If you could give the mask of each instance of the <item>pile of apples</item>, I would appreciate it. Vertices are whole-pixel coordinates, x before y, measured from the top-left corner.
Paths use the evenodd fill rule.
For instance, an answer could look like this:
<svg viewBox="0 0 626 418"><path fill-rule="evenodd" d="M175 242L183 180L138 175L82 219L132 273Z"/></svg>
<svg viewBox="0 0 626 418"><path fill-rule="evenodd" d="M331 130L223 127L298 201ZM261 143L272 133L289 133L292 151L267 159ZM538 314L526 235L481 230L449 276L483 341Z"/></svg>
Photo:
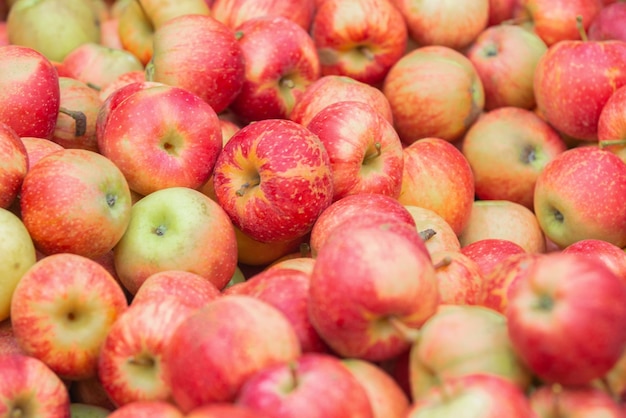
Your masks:
<svg viewBox="0 0 626 418"><path fill-rule="evenodd" d="M626 417L626 2L603 0L1 0L0 11L0 417L303 418L567 418Z"/></svg>

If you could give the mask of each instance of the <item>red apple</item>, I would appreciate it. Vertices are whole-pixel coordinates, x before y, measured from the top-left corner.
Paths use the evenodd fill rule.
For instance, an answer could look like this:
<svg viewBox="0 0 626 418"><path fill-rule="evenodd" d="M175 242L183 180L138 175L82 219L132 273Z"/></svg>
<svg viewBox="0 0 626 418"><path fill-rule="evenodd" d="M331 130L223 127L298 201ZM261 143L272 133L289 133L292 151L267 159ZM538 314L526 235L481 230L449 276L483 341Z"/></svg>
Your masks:
<svg viewBox="0 0 626 418"><path fill-rule="evenodd" d="M307 236L302 236L292 239L273 242L264 242L255 240L235 226L234 228L237 241L237 257L238 263L244 264L250 266L265 266L288 254L298 250L300 246L306 242Z"/></svg>
<svg viewBox="0 0 626 418"><path fill-rule="evenodd" d="M471 243L460 249L461 253L473 260L477 263L482 277L485 278L510 255L521 254L526 252L521 246L511 241L505 239L491 238L485 238Z"/></svg>
<svg viewBox="0 0 626 418"><path fill-rule="evenodd" d="M377 85L383 81L390 68L404 55L407 45L408 33L403 14L388 0L341 0L343 1L323 2L317 8L312 23L311 34L319 56L323 75L343 75L371 85Z"/></svg>
<svg viewBox="0 0 626 418"><path fill-rule="evenodd" d="M185 415L185 418L270 418L265 415L248 407L236 404L224 402L216 402L207 404L194 409Z"/></svg>
<svg viewBox="0 0 626 418"><path fill-rule="evenodd" d="M330 105L318 112L307 125L308 129L318 136L328 153L332 171L334 195L333 200L338 200L350 194L361 193L376 193L398 198L401 190L404 163L402 143L392 124L387 120L369 104L356 101L342 101Z"/></svg>
<svg viewBox="0 0 626 418"><path fill-rule="evenodd" d="M70 418L70 398L64 382L40 360L23 354L5 354L0 356L0 370L2 370L2 379L0 379L0 416L11 417L23 417L34 416L66 418Z"/></svg>
<svg viewBox="0 0 626 418"><path fill-rule="evenodd" d="M101 265L90 259L74 254L65 253L48 256L40 260L25 273L16 287L11 302L11 318L13 330L20 345L26 353L42 361L61 377L73 380L95 377L100 348L110 328L127 306L126 297L121 287L116 281Z"/></svg>
<svg viewBox="0 0 626 418"><path fill-rule="evenodd" d="M15 131L7 124L0 122L0 156L2 157L0 165L0 208L9 208L16 200L20 191L23 181L29 168L28 152L20 138Z"/></svg>
<svg viewBox="0 0 626 418"><path fill-rule="evenodd" d="M506 313L509 334L516 352L537 376L544 381L566 385L583 385L607 373L618 360L626 347L626 328L620 325L626 321L626 283L600 261L574 254L549 253L536 260L508 292L509 304Z"/></svg>
<svg viewBox="0 0 626 418"><path fill-rule="evenodd" d="M434 45L417 48L405 54L389 71L382 87L382 91L389 101L392 110L394 123L400 137L405 144L410 144L422 138L435 137L450 141L458 140L483 110L485 97L482 82L472 62L462 53L445 46Z"/></svg>
<svg viewBox="0 0 626 418"><path fill-rule="evenodd" d="M60 91L57 71L51 62L40 53L30 48L14 45L0 48L0 82L3 87L0 93L0 121L5 123L15 130L18 136L30 136L46 138L50 138L54 130L60 105Z"/></svg>
<svg viewBox="0 0 626 418"><path fill-rule="evenodd" d="M567 150L548 163L537 179L534 197L534 209L536 217L547 238L562 248L582 239L602 239L620 247L626 246L626 208L622 203L626 198L626 164L617 156L611 152L594 146L584 146Z"/></svg>
<svg viewBox="0 0 626 418"><path fill-rule="evenodd" d="M174 402L185 412L211 402L229 402L234 400L245 381L260 370L279 364L295 361L301 354L297 336L290 322L278 309L269 304L251 296L229 295L215 299L190 315L176 328L162 359L168 381L172 388Z"/></svg>
<svg viewBox="0 0 626 418"><path fill-rule="evenodd" d="M64 149L62 146L48 139L35 137L22 137L21 140L25 147L27 152L29 169L31 168L42 158L53 152Z"/></svg>
<svg viewBox="0 0 626 418"><path fill-rule="evenodd" d="M489 27L482 32L468 49L466 54L475 67L484 87L485 99L485 111L505 106L512 106L527 109L533 109L536 104L533 84L535 69L539 60L547 52L547 46L539 36L519 26L511 25L498 25Z"/></svg>
<svg viewBox="0 0 626 418"><path fill-rule="evenodd" d="M516 6L517 6L518 0L489 0L489 12L488 27L493 26L512 20L513 18Z"/></svg>
<svg viewBox="0 0 626 418"><path fill-rule="evenodd" d="M243 86L245 70L244 65L244 57L233 30L210 16L201 14L187 14L168 21L155 32L153 41L154 51L147 79L186 89L203 99L218 113L222 112L235 98Z"/></svg>
<svg viewBox="0 0 626 418"><path fill-rule="evenodd" d="M579 254L597 259L603 262L618 276L626 282L626 250L606 241L595 239L584 239L573 243L562 249L563 253L574 253Z"/></svg>
<svg viewBox="0 0 626 418"><path fill-rule="evenodd" d="M341 101L362 101L372 106L386 118L389 122L393 122L393 117L391 108L388 100L385 96L378 88L356 80L350 77L337 75L327 75L321 77L316 81L309 85L300 98L295 104L293 109L289 116L290 119L305 126L307 126L311 120L319 111L332 104Z"/></svg>
<svg viewBox="0 0 626 418"><path fill-rule="evenodd" d="M286 119L301 96L308 86L320 77L320 64L313 40L305 30L292 20L281 16L266 16L248 20L236 28L236 34L245 64L243 87L228 108L243 122L247 123L254 120L271 119ZM273 47L280 42L280 48Z"/></svg>
<svg viewBox="0 0 626 418"><path fill-rule="evenodd" d="M624 416L624 409L609 394L597 388L581 387L563 387L559 385L542 385L531 393L529 397L531 406L539 418L548 418L554 416L555 411L558 411L559 416L563 418L592 417L619 418Z"/></svg>
<svg viewBox="0 0 626 418"><path fill-rule="evenodd" d="M406 21L411 36L420 46L433 45L439 45L461 50L471 44L478 35L488 26L490 0L470 1L466 0L460 1L418 0L391 0L402 13Z"/></svg>
<svg viewBox="0 0 626 418"><path fill-rule="evenodd" d="M113 80L103 88L99 90L99 96L103 102L113 93L117 90L129 84L136 82L142 82L146 81L145 71L131 71L122 74Z"/></svg>
<svg viewBox="0 0 626 418"><path fill-rule="evenodd" d="M276 418L302 417L351 418L374 418L373 412L367 393L361 384L337 357L318 353L307 353L290 363L279 364L265 368L246 380L236 398L235 403Z"/></svg>
<svg viewBox="0 0 626 418"><path fill-rule="evenodd" d="M364 222L353 224L347 222L337 226L319 249L311 275L309 293L309 317L314 327L326 343L340 356L375 361L387 360L408 349L411 345L414 332L434 313L439 303L439 293L435 270L421 238L414 227L404 222Z"/></svg>
<svg viewBox="0 0 626 418"><path fill-rule="evenodd" d="M430 137L418 140L404 148L404 167L401 191L398 199L400 203L429 209L440 215L450 226L459 235L469 222L474 197L475 183L470 164L458 148L441 138Z"/></svg>
<svg viewBox="0 0 626 418"><path fill-rule="evenodd" d="M624 108L626 101L626 86L622 86L614 91L606 102L601 111L598 121L598 142L599 146L614 153L626 162L626 115Z"/></svg>
<svg viewBox="0 0 626 418"><path fill-rule="evenodd" d="M481 304L484 298L483 279L478 263L459 251L442 250L431 254L431 258L434 265L437 279L440 297L440 303L445 304L468 305L474 305Z"/></svg>
<svg viewBox="0 0 626 418"><path fill-rule="evenodd" d="M405 205L405 207L410 213L415 223L417 230L424 240L427 250L431 255L438 251L459 251L461 248L460 242L456 234L448 222L441 216L435 212L429 209L412 205Z"/></svg>
<svg viewBox="0 0 626 418"><path fill-rule="evenodd" d="M137 291L133 296L131 303L134 306L144 302L157 301L172 297L193 308L198 308L221 295L221 291L211 282L204 277L198 274L182 270L165 270L153 274L145 279Z"/></svg>
<svg viewBox="0 0 626 418"><path fill-rule="evenodd" d="M211 6L211 15L216 19L232 29L236 28L245 22L255 18L269 16L279 16L287 18L293 21L307 31L309 30L316 8L315 0L214 0Z"/></svg>
<svg viewBox="0 0 626 418"><path fill-rule="evenodd" d="M471 166L474 178L476 198L486 200L506 200L518 203L532 210L533 206L535 185L537 178L548 162L567 149L566 143L553 128L533 111L511 106L499 108L483 114L469 129L462 142L461 151Z"/></svg>
<svg viewBox="0 0 626 418"><path fill-rule="evenodd" d="M211 106L198 96L183 88L163 85L141 89L132 94L109 111L102 134L98 139L98 146L101 153L115 163L124 174L131 190L143 195L168 187L188 187L194 189L204 184L209 177L222 146L221 129L217 115Z"/></svg>
<svg viewBox="0 0 626 418"><path fill-rule="evenodd" d="M115 409L107 418L185 418L185 415L174 405L168 401L136 401Z"/></svg>
<svg viewBox="0 0 626 418"><path fill-rule="evenodd" d="M620 1L618 1L604 6L593 19L590 23L587 29L588 38L595 41L616 40L626 41L626 27L624 24L626 21L626 4Z"/></svg>
<svg viewBox="0 0 626 418"><path fill-rule="evenodd" d="M7 319L0 321L0 357L5 355L14 354L20 354L27 355L25 351L20 347L19 342L15 336L13 331L11 321L9 317Z"/></svg>
<svg viewBox="0 0 626 418"><path fill-rule="evenodd" d="M332 202L333 190L331 169L328 154L318 137L306 128L290 120L268 119L245 126L234 135L224 147L216 162L213 175L217 200L238 228L253 239L263 242L288 241L303 236L309 232L320 214Z"/></svg>

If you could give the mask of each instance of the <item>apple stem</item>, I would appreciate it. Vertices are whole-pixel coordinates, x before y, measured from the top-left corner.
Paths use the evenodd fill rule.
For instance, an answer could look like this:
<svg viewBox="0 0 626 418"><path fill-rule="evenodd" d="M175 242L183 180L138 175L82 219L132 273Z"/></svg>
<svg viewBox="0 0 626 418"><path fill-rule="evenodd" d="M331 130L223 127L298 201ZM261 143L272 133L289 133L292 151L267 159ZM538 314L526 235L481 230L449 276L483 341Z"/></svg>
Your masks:
<svg viewBox="0 0 626 418"><path fill-rule="evenodd" d="M67 115L73 118L75 122L75 136L78 137L85 135L87 127L87 119L84 113L80 111L74 111L63 107L59 107L59 112Z"/></svg>
<svg viewBox="0 0 626 418"><path fill-rule="evenodd" d="M375 60L375 56L369 47L365 46L366 45L362 45L357 48L360 53L368 60L370 61L374 61Z"/></svg>
<svg viewBox="0 0 626 418"><path fill-rule="evenodd" d="M430 228L418 232L423 241L427 241L436 235L437 233L434 229Z"/></svg>
<svg viewBox="0 0 626 418"><path fill-rule="evenodd" d="M407 341L411 343L415 342L419 339L420 335L420 330L409 327L395 316L391 315L387 319L390 325Z"/></svg>
<svg viewBox="0 0 626 418"><path fill-rule="evenodd" d="M600 148L604 148L608 146L619 145L626 145L626 139L613 139L609 140L602 140L598 142L598 144Z"/></svg>
<svg viewBox="0 0 626 418"><path fill-rule="evenodd" d="M251 188L259 185L260 183L260 177L257 176L254 180L245 183L236 191L236 195L240 197L244 196L247 191Z"/></svg>
<svg viewBox="0 0 626 418"><path fill-rule="evenodd" d="M295 87L295 83L292 78L286 77L282 77L279 83L281 87L285 87L289 89L293 89Z"/></svg>
<svg viewBox="0 0 626 418"><path fill-rule="evenodd" d="M445 267L451 264L453 260L452 257L448 256L445 256L444 258L435 264L434 265L435 270Z"/></svg>
<svg viewBox="0 0 626 418"><path fill-rule="evenodd" d="M560 417L561 416L560 409L560 399L563 388L560 384L556 383L551 386L551 390L553 395L552 410L552 416L556 417Z"/></svg>
<svg viewBox="0 0 626 418"><path fill-rule="evenodd" d="M144 72L146 81L152 82L154 80L155 66L153 61L151 57L151 59L146 65Z"/></svg>
<svg viewBox="0 0 626 418"><path fill-rule="evenodd" d="M299 250L301 257L311 257L311 247L309 243L304 242L300 244L299 249Z"/></svg>
<svg viewBox="0 0 626 418"><path fill-rule="evenodd" d="M577 15L576 18L576 25L582 41L586 42L587 40L588 42L588 38L583 22L583 16L581 15Z"/></svg>
<svg viewBox="0 0 626 418"><path fill-rule="evenodd" d="M376 152L375 154L366 154L366 155L363 161L363 165L367 164L371 161L381 156L382 154L382 146L380 142L376 142L374 145Z"/></svg>
<svg viewBox="0 0 626 418"><path fill-rule="evenodd" d="M240 30L239 31L235 31L234 36L235 34L235 39L238 40L242 39L244 35L244 32Z"/></svg>
<svg viewBox="0 0 626 418"><path fill-rule="evenodd" d="M97 91L101 91L101 87L90 82L86 82L87 86Z"/></svg>

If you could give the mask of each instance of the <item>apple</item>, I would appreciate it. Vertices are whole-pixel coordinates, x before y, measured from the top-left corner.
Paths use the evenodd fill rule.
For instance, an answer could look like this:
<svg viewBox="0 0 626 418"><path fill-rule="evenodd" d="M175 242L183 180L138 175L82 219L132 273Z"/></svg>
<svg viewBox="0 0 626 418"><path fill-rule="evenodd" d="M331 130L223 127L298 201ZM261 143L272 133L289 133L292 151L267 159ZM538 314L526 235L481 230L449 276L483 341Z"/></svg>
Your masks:
<svg viewBox="0 0 626 418"><path fill-rule="evenodd" d="M268 303L254 297L241 295L226 295L210 302L193 313L181 322L174 332L162 358L164 369L173 394L173 400L185 413L202 405L214 402L230 402L234 400L246 380L259 371L275 365L294 361L302 355L297 336L290 322L279 310Z"/></svg>
<svg viewBox="0 0 626 418"><path fill-rule="evenodd" d="M118 35L123 49L127 50L137 57L142 64L147 65L154 53L154 38L157 30L171 20L179 16L191 14L209 15L210 9L204 0L188 0L184 2L173 0L137 0L135 1L128 1L118 13Z"/></svg>
<svg viewBox="0 0 626 418"><path fill-rule="evenodd" d="M11 127L20 137L27 136L50 138L54 130L60 105L60 90L57 71L53 65L45 56L31 48L15 45L11 45L0 48L0 82L3 87L0 93L0 121Z"/></svg>
<svg viewBox="0 0 626 418"><path fill-rule="evenodd" d="M537 108L548 122L561 133L581 141L597 141L599 117L604 106L615 90L626 84L626 43L619 41L574 41L560 42L552 46L540 59L535 70L534 87ZM571 68L584 68L584 71L571 71Z"/></svg>
<svg viewBox="0 0 626 418"><path fill-rule="evenodd" d="M203 99L218 113L226 109L233 101L242 89L245 78L245 66L244 55L238 42L234 31L212 17L202 14L188 14L169 20L156 30L154 35L153 44L154 51L150 66L147 68L150 80L186 89Z"/></svg>
<svg viewBox="0 0 626 418"><path fill-rule="evenodd" d="M109 18L105 19L100 22L100 40L99 44L109 48L119 49L124 50L124 46L122 44L119 32L119 20L120 20L118 16L109 16ZM117 3L129 3L131 0L127 0Z"/></svg>
<svg viewBox="0 0 626 418"><path fill-rule="evenodd" d="M249 277L246 281L235 284L223 290L223 295L245 295L255 297L275 307L283 313L291 323L298 337L302 352L327 352L328 348L312 325L308 316L309 279L311 274L301 270L286 268L274 269L262 271Z"/></svg>
<svg viewBox="0 0 626 418"><path fill-rule="evenodd" d="M12 354L22 354L27 355L24 351L20 346L18 341L15 336L13 331L10 318L0 321L0 356Z"/></svg>
<svg viewBox="0 0 626 418"><path fill-rule="evenodd" d="M412 404L405 418L445 418L449 417L462 418L471 418L480 416L482 418L537 418L530 406L530 402L523 391L519 387L507 380L499 376L486 374L471 374L449 380L439 386L435 386Z"/></svg>
<svg viewBox="0 0 626 418"><path fill-rule="evenodd" d="M477 262L465 255L459 251L449 250L441 250L431 254L431 259L434 265L440 296L440 303L445 304L468 305L474 305L481 304L484 298L483 289L483 278Z"/></svg>
<svg viewBox="0 0 626 418"><path fill-rule="evenodd" d="M520 245L506 239L490 238L485 238L471 243L461 248L460 252L474 261L478 264L478 268L483 279L487 277L495 268L503 263L505 259L512 255L527 253Z"/></svg>
<svg viewBox="0 0 626 418"><path fill-rule="evenodd" d="M391 222L402 222L415 227L415 221L407 208L391 196L375 193L357 193L343 198L334 202L321 213L315 222L311 231L310 238L311 254L315 257L330 235L335 228L345 222L352 222L362 219L372 224Z"/></svg>
<svg viewBox="0 0 626 418"><path fill-rule="evenodd" d="M622 203L626 197L626 164L612 152L590 145L570 149L562 153L547 164L537 180L534 197L535 202L534 209L539 224L547 237L562 248L582 239L602 239L620 247L626 247L626 208Z"/></svg>
<svg viewBox="0 0 626 418"><path fill-rule="evenodd" d="M401 191L398 200L404 205L409 205L421 207L434 211L446 221L457 235L466 227L470 218L475 191L475 182L470 164L459 149L444 139L435 137L428 137L415 141L403 149L404 163Z"/></svg>
<svg viewBox="0 0 626 418"><path fill-rule="evenodd" d="M321 77L307 87L303 94L295 104L288 118L307 127L312 118L320 111L331 104L341 101L362 101L372 106L386 118L389 122L393 122L393 117L391 107L389 101L382 91L375 87L347 76L335 75L326 75Z"/></svg>
<svg viewBox="0 0 626 418"><path fill-rule="evenodd" d="M489 12L490 0L465 1L413 0L392 0L404 16L411 37L421 46L438 45L460 50L470 45L487 26L489 18Z"/></svg>
<svg viewBox="0 0 626 418"><path fill-rule="evenodd" d="M93 377L73 381L69 381L69 386L70 398L73 403L80 403L100 408L111 411L115 410L117 407L111 400L105 390L96 373Z"/></svg>
<svg viewBox="0 0 626 418"><path fill-rule="evenodd" d="M483 85L485 97L484 109L488 111L499 107L510 106L526 109L533 109L536 105L533 82L535 69L539 60L547 52L547 46L538 35L519 26L505 25L491 26L484 30L468 48L466 54L476 69Z"/></svg>
<svg viewBox="0 0 626 418"><path fill-rule="evenodd" d="M624 411L616 401L607 393L597 388L583 387L563 387L559 385L542 385L531 393L529 397L530 402L533 409L540 418L545 418L552 417L555 411L558 411L559 416L565 418L569 417L573 418L586 416L593 417L619 418L624 416Z"/></svg>
<svg viewBox="0 0 626 418"><path fill-rule="evenodd" d="M230 28L235 29L245 22L255 18L269 16L279 16L287 18L291 20L300 26L307 32L310 28L316 8L315 0L213 0L211 7L211 14L214 18L223 23Z"/></svg>
<svg viewBox="0 0 626 418"><path fill-rule="evenodd" d="M219 155L213 172L215 193L218 202L228 214L235 226L250 237L261 242L272 242L292 240L309 233L320 213L330 205L333 195L332 173L327 151L317 136L303 126L286 119L267 119L243 126L227 143Z"/></svg>
<svg viewBox="0 0 626 418"><path fill-rule="evenodd" d="M626 128L624 112L624 104L626 101L626 86L622 86L614 91L606 102L601 111L598 120L597 130L598 144L601 148L608 150L619 156L622 160L626 162Z"/></svg>
<svg viewBox="0 0 626 418"><path fill-rule="evenodd" d="M216 403L211 403L195 408L185 415L185 418L270 418L267 416L246 406L225 402L214 402Z"/></svg>
<svg viewBox="0 0 626 418"><path fill-rule="evenodd" d="M392 111L394 124L402 141L408 145L422 138L437 137L451 142L460 138L482 112L485 98L482 82L472 62L463 54L448 47L437 45L418 47L407 53L391 67L384 81L382 91L389 101Z"/></svg>
<svg viewBox="0 0 626 418"><path fill-rule="evenodd" d="M2 158L0 165L0 208L9 208L16 201L23 181L29 167L28 153L22 141L15 131L7 124L0 122L0 155Z"/></svg>
<svg viewBox="0 0 626 418"><path fill-rule="evenodd" d="M626 329L620 325L626 321L626 284L601 261L574 254L550 253L538 258L508 292L509 305L506 314L509 334L515 350L529 368L544 382L566 385L583 385L606 374L618 360L626 347Z"/></svg>
<svg viewBox="0 0 626 418"><path fill-rule="evenodd" d="M124 234L114 249L115 268L124 286L131 294L135 294L148 277L156 273L167 270L184 270L200 275L220 289L224 287L235 271L237 260L236 239L232 224L226 213L217 203L198 191L183 187L174 187L159 190L142 198L133 205L129 224Z"/></svg>
<svg viewBox="0 0 626 418"><path fill-rule="evenodd" d="M366 392L369 399L373 414L373 418L404 418L408 409L410 404L410 400L397 381L381 367L374 363L364 360L351 358L353 359L340 359L343 364L359 382Z"/></svg>
<svg viewBox="0 0 626 418"><path fill-rule="evenodd" d="M573 243L562 249L562 253L573 253L594 258L601 261L620 278L626 282L626 250L606 241L595 239L584 239Z"/></svg>
<svg viewBox="0 0 626 418"><path fill-rule="evenodd" d="M471 166L474 178L476 198L487 200L506 200L518 203L532 210L535 186L537 178L548 162L567 149L567 145L558 132L533 111L507 105L482 114L469 129L462 142L461 151Z"/></svg>
<svg viewBox="0 0 626 418"><path fill-rule="evenodd" d="M0 416L11 417L27 417L32 416L70 418L70 398L64 382L40 360L26 355L18 354L0 355L0 368L3 377L0 381Z"/></svg>
<svg viewBox="0 0 626 418"><path fill-rule="evenodd" d="M133 93L111 110L105 120L102 135L98 137L98 146L101 153L116 164L124 174L131 189L142 195L147 195L157 190L169 187L186 187L194 189L204 184L209 177L222 147L221 129L217 115L211 106L198 96L184 88L162 85L141 89Z"/></svg>
<svg viewBox="0 0 626 418"><path fill-rule="evenodd" d="M497 25L501 23L506 23L512 20L514 15L518 0L489 0L489 10L488 27Z"/></svg>
<svg viewBox="0 0 626 418"><path fill-rule="evenodd" d="M403 222L369 222L354 223L346 222L336 227L319 249L310 279L308 308L310 321L322 338L334 352L343 357L351 357L374 361L387 360L410 348L416 330L435 312L439 302L439 291L435 270L424 244L415 227Z"/></svg>
<svg viewBox="0 0 626 418"><path fill-rule="evenodd" d="M306 88L320 76L320 64L313 40L306 31L291 19L281 16L266 16L249 19L236 27L236 34L245 64L245 74L242 88L229 107L236 117L245 124L251 121L267 119L286 119L291 112L294 105L302 95ZM279 41L281 48L273 48Z"/></svg>
<svg viewBox="0 0 626 418"><path fill-rule="evenodd" d="M36 251L33 242L27 229L20 218L12 212L4 208L0 208L0 235L4 237L0 242L0 290L0 321L4 321L9 318L11 302L15 288L25 274L36 262Z"/></svg>
<svg viewBox="0 0 626 418"><path fill-rule="evenodd" d="M98 406L75 402L70 403L70 414L72 418L105 418L109 416L112 411L108 409Z"/></svg>
<svg viewBox="0 0 626 418"><path fill-rule="evenodd" d="M472 203L468 223L459 236L462 248L476 241L484 239L505 239L519 245L528 253L544 253L546 249L546 240L539 222L532 210L520 204L507 200L478 200Z"/></svg>
<svg viewBox="0 0 626 418"><path fill-rule="evenodd" d="M169 298L174 298L186 305L193 308L197 308L222 295L221 291L211 282L204 277L198 274L182 270L165 270L153 274L146 278L132 298L131 307L144 302L157 301L163 300Z"/></svg>
<svg viewBox="0 0 626 418"><path fill-rule="evenodd" d="M109 83L103 88L99 90L99 96L103 102L107 100L109 96L126 85L137 82L145 82L146 80L145 71L130 71L120 75L113 80Z"/></svg>
<svg viewBox="0 0 626 418"><path fill-rule="evenodd" d="M412 205L404 205L411 215L415 223L417 230L423 238L427 249L430 254L440 251L459 251L461 248L460 242L456 234L448 222L441 216L435 212L429 209Z"/></svg>
<svg viewBox="0 0 626 418"><path fill-rule="evenodd" d="M338 75L347 76L370 85L377 85L383 81L389 70L405 53L408 37L408 30L402 14L390 0L345 0L332 2L323 2L316 9L310 32L320 58L322 75Z"/></svg>
<svg viewBox="0 0 626 418"><path fill-rule="evenodd" d="M144 67L137 57L127 50L116 48L110 48L98 43L86 43L77 47L67 54L61 63L64 72L70 77L83 82L98 91L104 88L120 76L127 73L137 71L143 71Z"/></svg>
<svg viewBox="0 0 626 418"><path fill-rule="evenodd" d="M238 263L244 264L250 266L265 266L288 254L298 250L300 246L306 243L307 235L302 236L287 240L283 240L275 242L264 242L256 240L245 233L235 226L234 228L237 241L237 257Z"/></svg>
<svg viewBox="0 0 626 418"><path fill-rule="evenodd" d="M59 84L61 96L60 109L52 139L56 143L66 148L73 148L84 149L99 152L96 133L96 121L102 105L102 101L97 91L90 87L85 82L69 77L59 77Z"/></svg>
<svg viewBox="0 0 626 418"><path fill-rule="evenodd" d="M600 10L590 23L587 29L587 34L589 39L594 41L617 40L626 41L626 31L623 23L626 21L626 6L622 1L616 2L606 5Z"/></svg>
<svg viewBox="0 0 626 418"><path fill-rule="evenodd" d="M623 406L626 399L626 351L625 351L607 374L591 384L607 392L616 400L620 401Z"/></svg>
<svg viewBox="0 0 626 418"><path fill-rule="evenodd" d="M94 8L87 2L83 0L17 0L10 8L7 18L7 32L11 44L29 47L36 50L52 61L61 62L67 54L82 44L90 42L98 43L100 39L99 18Z"/></svg>
<svg viewBox="0 0 626 418"><path fill-rule="evenodd" d="M127 299L121 287L111 275L100 265L92 260L76 254L64 253L48 256L36 262L22 277L15 289L11 302L11 318L13 330L20 345L26 353L42 361L61 377L72 380L95 377L99 350L111 326L127 308Z"/></svg>
<svg viewBox="0 0 626 418"><path fill-rule="evenodd" d="M333 184L333 201L338 200L350 194L361 193L376 193L398 198L401 190L404 161L402 143L392 124L387 120L369 104L357 101L341 101L330 105L318 112L305 127L318 136L328 153L332 170Z"/></svg>
<svg viewBox="0 0 626 418"><path fill-rule="evenodd" d="M330 355L317 353L305 353L292 362L270 366L254 374L245 381L236 398L235 403L277 418L298 417L357 418L374 418L371 404L367 392L357 379L343 364L339 358Z"/></svg>
<svg viewBox="0 0 626 418"><path fill-rule="evenodd" d="M411 346L409 360L409 377L412 399L418 401L435 388L446 385L448 381L470 375L481 374L496 375L515 385L521 390L530 388L531 374L516 353L507 332L506 317L502 314L480 306L442 304L431 318L421 327L419 339Z"/></svg>
<svg viewBox="0 0 626 418"><path fill-rule="evenodd" d="M550 46L564 40L581 40L581 33L576 22L579 15L584 29L586 30L602 8L602 0L518 0L517 8L514 12L514 20L524 22L525 27L531 30L543 39L546 44Z"/></svg>
<svg viewBox="0 0 626 418"><path fill-rule="evenodd" d="M93 151L74 149L64 149L46 156L30 169L24 179L21 191L20 206L22 219L37 249L46 255L65 252L75 253L90 258L96 258L110 251L122 237L130 221L131 207L131 197L128 185L122 173L112 161Z"/></svg>
<svg viewBox="0 0 626 418"><path fill-rule="evenodd" d="M179 408L174 405L169 401L136 401L117 408L108 415L107 418L141 418L145 417L158 418L185 418L185 415L181 412Z"/></svg>
<svg viewBox="0 0 626 418"><path fill-rule="evenodd" d="M62 146L48 139L35 137L20 137L21 141L26 149L28 161L29 170L42 158L53 152L65 149Z"/></svg>

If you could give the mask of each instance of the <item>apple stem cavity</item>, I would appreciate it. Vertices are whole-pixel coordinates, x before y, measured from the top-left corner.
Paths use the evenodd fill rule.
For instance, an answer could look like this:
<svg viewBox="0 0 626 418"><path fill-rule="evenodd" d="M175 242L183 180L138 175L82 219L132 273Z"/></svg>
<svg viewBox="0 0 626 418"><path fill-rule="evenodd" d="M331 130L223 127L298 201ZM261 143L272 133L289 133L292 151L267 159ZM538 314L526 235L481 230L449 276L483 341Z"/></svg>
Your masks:
<svg viewBox="0 0 626 418"><path fill-rule="evenodd" d="M59 111L60 113L65 114L73 118L75 122L75 137L80 137L86 134L87 126L87 119L84 113L80 111L74 111L60 106Z"/></svg>
<svg viewBox="0 0 626 418"><path fill-rule="evenodd" d="M362 54L368 61L374 61L375 59L375 55L368 46L362 45L358 47L357 48L357 49L361 55Z"/></svg>
<svg viewBox="0 0 626 418"><path fill-rule="evenodd" d="M281 88L293 89L296 85L294 81L291 77L287 76L280 78L279 84Z"/></svg>
<svg viewBox="0 0 626 418"><path fill-rule="evenodd" d="M128 360L128 363L134 366L136 366L144 368L153 368L155 365L155 359L151 356L147 354L143 353L145 354L140 354L136 356L132 357Z"/></svg>
<svg viewBox="0 0 626 418"><path fill-rule="evenodd" d="M430 228L418 232L423 241L427 241L436 235L437 233L434 229Z"/></svg>
<svg viewBox="0 0 626 418"><path fill-rule="evenodd" d="M106 196L106 200L107 204L110 208L112 208L116 205L117 201L117 195L110 193L109 192Z"/></svg>
<svg viewBox="0 0 626 418"><path fill-rule="evenodd" d="M576 26L580 35L581 40L585 42L588 41L588 37L583 23L583 19L582 15L577 15L576 18Z"/></svg>
<svg viewBox="0 0 626 418"><path fill-rule="evenodd" d="M236 196L243 197L249 189L253 188L259 185L260 183L260 177L258 176L252 180L243 184L242 185L236 192Z"/></svg>
<svg viewBox="0 0 626 418"><path fill-rule="evenodd" d="M380 142L376 142L374 145L375 151L376 152L372 153L368 151L365 156L362 163L364 165L366 165L373 160L374 160L382 155L382 146Z"/></svg>
<svg viewBox="0 0 626 418"><path fill-rule="evenodd" d="M538 309L544 311L550 311L553 309L554 305L554 301L552 297L546 294L541 294L535 306Z"/></svg>
<svg viewBox="0 0 626 418"><path fill-rule="evenodd" d="M410 328L396 316L391 315L386 318L387 322L407 341L411 343L415 342L419 339L420 335L420 331L418 329Z"/></svg>
<svg viewBox="0 0 626 418"><path fill-rule="evenodd" d="M522 162L526 164L530 164L536 161L537 157L536 150L534 146L528 145L530 146L525 147L522 154L521 158Z"/></svg>

